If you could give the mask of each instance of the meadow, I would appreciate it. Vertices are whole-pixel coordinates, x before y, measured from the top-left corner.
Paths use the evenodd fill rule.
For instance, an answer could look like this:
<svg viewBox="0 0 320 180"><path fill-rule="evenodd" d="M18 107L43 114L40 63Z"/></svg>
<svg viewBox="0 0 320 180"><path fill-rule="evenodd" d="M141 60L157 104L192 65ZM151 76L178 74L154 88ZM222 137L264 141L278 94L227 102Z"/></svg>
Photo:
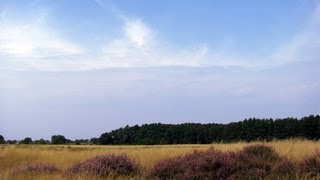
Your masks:
<svg viewBox="0 0 320 180"><path fill-rule="evenodd" d="M313 141L297 139L292 139L288 140L264 142L255 142L219 143L204 145L154 145L142 146L138 145L132 146L111 146L89 145L0 145L0 179L6 180L7 179L76 179L99 179L99 177L87 176L68 177L64 175L63 171L67 169L74 164L99 155L114 154L125 154L139 165L142 174L131 177L122 176L116 177L120 179L142 179L144 178L143 174L160 160L172 158L191 153L195 150L205 150L212 148L223 152L240 151L245 147L251 145L263 144L272 147L280 156L289 159L292 163L297 163L303 160L306 156L312 155L316 150L320 148L320 141ZM52 164L62 170L54 173L27 173L13 174L12 170L21 165L33 164L34 163L43 163ZM320 179L320 176L315 177Z"/></svg>

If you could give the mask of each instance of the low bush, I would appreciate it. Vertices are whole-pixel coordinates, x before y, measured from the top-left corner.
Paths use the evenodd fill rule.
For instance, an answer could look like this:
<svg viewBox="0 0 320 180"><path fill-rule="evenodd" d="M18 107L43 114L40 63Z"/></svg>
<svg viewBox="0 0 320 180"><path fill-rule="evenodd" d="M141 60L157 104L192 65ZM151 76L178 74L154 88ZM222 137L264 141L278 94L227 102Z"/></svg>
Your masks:
<svg viewBox="0 0 320 180"><path fill-rule="evenodd" d="M250 146L246 146L243 150L238 152L236 157L237 165L237 170L236 177L239 179L260 179L270 177L288 176L292 174L295 170L294 166L291 162L286 159L279 156L271 147L263 145L254 145Z"/></svg>
<svg viewBox="0 0 320 180"><path fill-rule="evenodd" d="M165 160L160 161L151 168L147 174L147 177L151 179L234 179L233 175L236 171L235 153L224 153L211 149L205 151L195 151L190 154L171 159Z"/></svg>
<svg viewBox="0 0 320 180"><path fill-rule="evenodd" d="M310 156L305 158L299 165L299 172L303 174L308 174L310 176L320 176L320 150L317 150L314 154Z"/></svg>
<svg viewBox="0 0 320 180"><path fill-rule="evenodd" d="M264 159L268 161L273 162L278 161L280 158L278 154L274 151L274 149L268 146L259 144L257 145L253 145L245 147L244 148L241 152L240 150L240 155L244 155L246 157L253 157L261 159Z"/></svg>
<svg viewBox="0 0 320 180"><path fill-rule="evenodd" d="M226 179L261 179L288 178L292 177L296 170L293 164L288 160L279 156L271 147L260 145L246 146L242 151L236 152L222 152L211 149L204 151L195 151L192 153L187 155L165 160L162 160L155 164L147 173L147 178L152 179Z"/></svg>
<svg viewBox="0 0 320 180"><path fill-rule="evenodd" d="M73 175L82 174L86 175L103 176L129 176L137 174L139 169L137 164L133 161L129 159L127 155L116 155L112 154L110 155L101 155L84 161L76 164L66 170L65 174L68 175Z"/></svg>
<svg viewBox="0 0 320 180"><path fill-rule="evenodd" d="M35 164L31 164L21 165L17 167L12 170L12 174L29 173L53 173L59 171L59 170L56 166L49 164L37 163Z"/></svg>

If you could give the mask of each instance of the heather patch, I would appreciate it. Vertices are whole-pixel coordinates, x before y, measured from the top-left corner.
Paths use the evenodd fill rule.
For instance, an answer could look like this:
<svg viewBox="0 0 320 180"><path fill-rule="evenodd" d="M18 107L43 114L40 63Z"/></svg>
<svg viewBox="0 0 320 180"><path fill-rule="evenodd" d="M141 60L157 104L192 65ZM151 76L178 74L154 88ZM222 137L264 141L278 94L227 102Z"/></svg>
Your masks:
<svg viewBox="0 0 320 180"><path fill-rule="evenodd" d="M320 176L320 150L317 150L314 154L308 157L304 158L304 159L299 165L299 169L300 173L307 174L311 176Z"/></svg>
<svg viewBox="0 0 320 180"><path fill-rule="evenodd" d="M205 151L195 151L190 154L171 159L165 160L160 161L153 166L149 171L147 176L151 179L155 178L156 179L233 179L233 175L236 171L235 153L224 153L211 149Z"/></svg>
<svg viewBox="0 0 320 180"><path fill-rule="evenodd" d="M151 179L225 179L265 179L277 177L291 177L296 170L293 164L288 160L279 156L270 146L259 145L245 147L242 151L236 152L222 152L211 149L204 151L194 151L193 153L170 159L160 161L153 166L148 172L147 177Z"/></svg>
<svg viewBox="0 0 320 180"><path fill-rule="evenodd" d="M237 171L236 176L240 179L260 179L269 177L274 176L288 176L294 172L294 167L292 163L286 159L279 156L271 147L263 145L254 145L250 146L246 146L243 150L238 152L236 156L237 166Z"/></svg>
<svg viewBox="0 0 320 180"><path fill-rule="evenodd" d="M85 174L83 175L105 176L129 176L137 174L139 169L138 166L133 160L129 159L127 155L116 155L113 154L109 155L101 155L84 161L76 164L66 170L65 174L68 175Z"/></svg>

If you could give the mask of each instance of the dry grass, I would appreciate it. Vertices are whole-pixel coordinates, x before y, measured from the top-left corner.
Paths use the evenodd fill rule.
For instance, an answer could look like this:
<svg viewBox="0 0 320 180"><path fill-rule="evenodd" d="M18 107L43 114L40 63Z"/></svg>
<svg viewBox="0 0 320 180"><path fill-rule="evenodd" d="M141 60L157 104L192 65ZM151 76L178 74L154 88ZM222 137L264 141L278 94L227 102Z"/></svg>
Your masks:
<svg viewBox="0 0 320 180"><path fill-rule="evenodd" d="M133 159L145 169L149 168L156 162L162 159L183 155L196 149L201 150L205 150L211 147L223 151L235 151L240 150L245 146L256 144L263 144L272 146L281 156L284 156L295 162L301 161L305 156L314 153L316 148L320 149L320 142L311 141L305 140L293 139L289 140L266 142L253 142L249 143L243 142L224 144L223 143L207 145L166 145L144 146L102 146L80 145L76 146L62 145L4 145L0 146L0 179L50 179L68 179L61 174L63 173L43 174L22 174L14 176L11 172L14 168L20 165L35 163L45 163L52 164L63 170L78 162L98 155L107 154L126 154ZM78 179L94 179L91 177L78 177Z"/></svg>

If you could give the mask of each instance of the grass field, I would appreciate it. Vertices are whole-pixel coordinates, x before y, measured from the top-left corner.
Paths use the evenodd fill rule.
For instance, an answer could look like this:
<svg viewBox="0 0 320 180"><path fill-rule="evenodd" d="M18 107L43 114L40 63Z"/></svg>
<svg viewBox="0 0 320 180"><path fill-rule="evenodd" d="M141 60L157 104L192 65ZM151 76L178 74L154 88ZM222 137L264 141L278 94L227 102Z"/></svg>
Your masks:
<svg viewBox="0 0 320 180"><path fill-rule="evenodd" d="M268 145L274 148L276 152L294 162L302 161L305 156L310 155L320 148L320 141L294 140L289 140L266 142L252 142L250 143L242 142L226 144L222 143L206 145L165 145L143 146L106 146L84 145L4 145L0 146L0 179L4 180L9 179L68 179L68 177L63 176L63 172L50 174L26 174L12 175L11 170L20 165L35 163L48 163L53 164L62 170L64 170L76 163L95 156L105 154L120 154L124 153L137 162L141 166L143 171L149 169L156 161L189 153L196 149L201 150L205 150L211 147L218 150L225 151L236 151L240 150L244 147L253 144L263 144ZM79 176L78 179L93 179L94 177ZM143 177L133 177L139 179ZM125 179L127 177L119 177Z"/></svg>

